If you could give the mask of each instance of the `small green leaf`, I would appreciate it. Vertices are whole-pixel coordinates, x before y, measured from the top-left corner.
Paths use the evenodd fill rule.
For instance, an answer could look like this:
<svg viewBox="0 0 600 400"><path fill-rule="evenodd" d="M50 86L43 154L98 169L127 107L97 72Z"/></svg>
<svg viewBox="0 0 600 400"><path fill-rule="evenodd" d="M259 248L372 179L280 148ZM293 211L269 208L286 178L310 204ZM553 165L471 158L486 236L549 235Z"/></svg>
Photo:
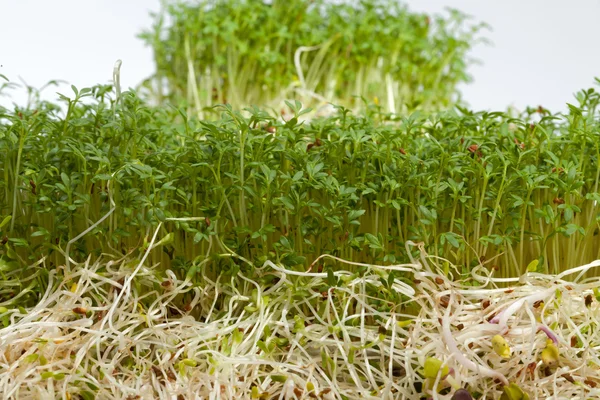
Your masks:
<svg viewBox="0 0 600 400"><path fill-rule="evenodd" d="M512 382L509 386L504 386L503 393L500 398L502 400L529 400L528 394L523 391L519 386Z"/></svg>
<svg viewBox="0 0 600 400"><path fill-rule="evenodd" d="M4 217L2 221L1 223L0 221L0 228L1 228L9 223L13 216L9 215L5 217Z"/></svg>
<svg viewBox="0 0 600 400"><path fill-rule="evenodd" d="M535 259L528 264L527 269L528 272L537 272L537 268L539 263L539 260L537 259Z"/></svg>
<svg viewBox="0 0 600 400"><path fill-rule="evenodd" d="M423 372L425 378L435 379L440 371L441 368L441 378L444 378L449 372L449 367L446 365L442 368L443 361L433 357L428 357L425 361Z"/></svg>
<svg viewBox="0 0 600 400"><path fill-rule="evenodd" d="M286 382L288 378L284 375L271 375L271 380L275 382L284 383Z"/></svg>
<svg viewBox="0 0 600 400"><path fill-rule="evenodd" d="M189 359L185 358L187 359L183 359L182 362L185 365L191 367L195 367L197 366L197 362L195 360Z"/></svg>
<svg viewBox="0 0 600 400"><path fill-rule="evenodd" d="M54 377L54 373L51 371L46 371L41 373L41 378L45 380L45 379L49 379Z"/></svg>
<svg viewBox="0 0 600 400"><path fill-rule="evenodd" d="M410 320L398 321L397 323L398 327L403 328L410 326L412 324L413 320L408 319Z"/></svg>

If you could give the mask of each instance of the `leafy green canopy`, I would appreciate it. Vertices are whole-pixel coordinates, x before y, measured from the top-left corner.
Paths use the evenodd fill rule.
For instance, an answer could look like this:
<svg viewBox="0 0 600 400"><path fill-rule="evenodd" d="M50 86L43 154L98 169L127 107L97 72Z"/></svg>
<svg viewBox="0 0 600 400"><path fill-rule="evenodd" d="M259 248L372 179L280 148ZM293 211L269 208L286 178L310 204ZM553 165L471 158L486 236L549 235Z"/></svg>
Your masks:
<svg viewBox="0 0 600 400"><path fill-rule="evenodd" d="M46 265L65 265L64 250L76 261L101 252L142 254L158 222L163 222L160 249L152 252L149 261L184 274L200 262L208 263L207 275L234 273L241 267L233 258L220 256L233 253L259 264L269 258L289 267L307 266L325 252L354 261L395 263L408 260L407 241L422 242L428 253L446 258L467 272L480 261L503 276L520 274L527 268L553 272L600 258L597 242L600 168L598 162L600 147L597 105L600 97L593 89L580 92L568 115L556 116L543 109L531 110L519 119L500 113L460 111L391 119L375 107L362 117L341 108L336 116L301 124L297 118L304 112L298 103L289 105L296 117L282 123L256 108L247 110L248 117L223 106L220 120L209 122L190 118L182 111L147 106L132 92L126 92L117 107L107 96L110 86L99 86L59 97L67 105L64 113L54 104L42 102L34 109L0 110L0 272L9 273L46 255ZM0 291L5 297L15 290L6 285ZM172 218L197 218L183 221Z"/></svg>
<svg viewBox="0 0 600 400"><path fill-rule="evenodd" d="M153 27L139 36L154 50L157 72L145 84L160 105L166 100L174 104L188 103L188 113L203 116L202 109L215 104L230 103L235 110L254 105L280 110L287 98L301 100L305 105L316 107L331 102L357 110L363 107L362 97L372 102L375 98L388 112L404 112L417 109L437 109L451 105L458 100L457 84L469 81L467 53L476 40L483 25L469 24L466 16L452 9L447 15L434 17L412 12L394 0L370 0L333 2L321 0L274 0L269 2L253 0L205 0L196 2L168 2L161 13L156 15Z"/></svg>

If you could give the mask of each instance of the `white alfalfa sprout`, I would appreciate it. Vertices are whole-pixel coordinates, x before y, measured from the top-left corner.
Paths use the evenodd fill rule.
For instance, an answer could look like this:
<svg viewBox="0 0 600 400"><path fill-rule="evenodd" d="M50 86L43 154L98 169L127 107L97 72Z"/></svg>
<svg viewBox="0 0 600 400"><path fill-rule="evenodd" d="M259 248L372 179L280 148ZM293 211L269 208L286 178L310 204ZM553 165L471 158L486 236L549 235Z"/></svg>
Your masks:
<svg viewBox="0 0 600 400"><path fill-rule="evenodd" d="M259 272L279 275L274 285L265 290L248 276L241 279L249 284L233 288L205 279L194 288L167 272L172 283L168 291L138 293L131 284L127 295L122 294L113 314L113 330L102 324L101 314L109 312L124 287L118 280L132 274L127 259L77 264L68 280L52 285L38 305L28 311L29 319L16 319L12 325L0 331L0 363L8 367L0 371L0 389L3 394L18 393L19 398L36 398L42 391L60 397L77 392L88 383L98 387L96 397L125 397L138 394L144 398L170 398L180 395L190 398L248 397L253 387L273 398L287 398L294 389L307 398L309 388L314 387L313 394L334 398L344 395L350 398L415 398L421 396L414 385L424 380L419 374L421 357L438 357L455 370L454 380L489 397L497 397L502 389L491 379L482 379L481 369L466 369L442 338L449 333L466 359L476 364L491 365L530 394L581 397L585 386L585 397L594 397L599 392L585 383L575 387L560 376L567 370L578 382L600 380L600 372L588 362L598 359L598 340L591 329L578 329L585 347L580 350L560 347L562 366L552 375L530 379L527 373L517 376L520 361L536 360L542 335L515 335L522 330L535 328L529 320L522 321L522 313L515 312L508 322L510 329L507 338L514 346L511 359L501 363L491 354L480 356L480 351L488 351L491 337L499 325L484 322L487 311L481 309L481 299L489 299L496 309L506 309L515 302L532 294L532 285L515 286L509 295L494 287L470 291L460 283L446 280L439 286L435 275L421 271L415 299L423 305L416 319L398 310L382 311L373 305L379 292L367 291L384 267L368 266L362 277L352 277L340 271L335 273L345 284L328 290L324 309L313 308L311 301L324 295L317 290L327 278L311 272L303 276L275 264L267 264ZM575 284L558 308L548 301L539 318L554 321L553 328L561 339L575 334L577 327L599 320L599 306L585 307L583 297L600 279ZM202 316L212 315L203 322L188 315L176 318L169 315L174 294L188 292L196 300ZM150 289L164 280L145 266L132 279ZM91 316L77 316L67 308L93 298L95 306L90 306ZM270 352L263 352L258 345L259 341L273 341L288 340L288 347L276 347ZM299 300L290 297L298 278L309 294ZM321 350L328 354L334 367L333 376L321 364ZM257 312L247 312L242 309L252 298L251 289L256 290ZM41 372L65 373L62 380L40 379ZM213 301L217 294L227 300L227 310L218 310ZM27 356L44 353L49 363L28 362ZM445 312L439 303L428 299L438 299L451 292ZM240 339L225 352L223 344L233 338L235 331ZM299 330L294 327L294 314L308 324ZM88 350L79 362L68 356L84 349ZM546 277L547 288L556 285L554 277ZM544 286L543 277L536 277L536 289ZM461 346L467 341L476 345L472 351ZM439 328L438 319L442 313L445 332ZM285 377L283 381L273 381L272 376ZM530 346L516 345L517 338ZM454 328L459 324L465 325L463 331ZM270 335L264 335L266 326L270 327Z"/></svg>
<svg viewBox="0 0 600 400"><path fill-rule="evenodd" d="M451 293L449 304L446 308L446 311L441 318L442 320L442 338L449 350L452 356L464 367L482 376L488 377L500 380L504 385L508 385L508 379L501 373L493 369L481 364L478 364L467 358L459 349L451 331L451 327L450 312L453 296Z"/></svg>

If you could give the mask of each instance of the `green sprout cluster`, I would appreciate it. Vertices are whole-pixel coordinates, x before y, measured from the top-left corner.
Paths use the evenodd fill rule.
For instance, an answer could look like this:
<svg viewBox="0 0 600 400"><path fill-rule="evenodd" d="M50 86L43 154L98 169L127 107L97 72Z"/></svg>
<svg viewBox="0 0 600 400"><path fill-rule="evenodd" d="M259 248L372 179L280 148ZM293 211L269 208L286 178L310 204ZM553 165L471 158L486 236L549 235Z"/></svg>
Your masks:
<svg viewBox="0 0 600 400"><path fill-rule="evenodd" d="M230 103L235 110L254 105L280 110L285 99L298 99L308 106L324 105L328 102L362 110L362 98L378 101L388 112L403 112L416 109L440 109L458 101L457 84L469 81L467 53L480 38L479 33L485 24L468 24L468 17L456 10L450 10L446 15L433 17L409 11L406 6L390 0L370 0L333 2L320 0L262 1L206 0L192 3L179 1L165 3L161 13L156 14L154 26L139 36L153 49L157 73L147 81L145 86L159 103L187 104L189 115L206 116L203 110L213 104Z"/></svg>
<svg viewBox="0 0 600 400"><path fill-rule="evenodd" d="M541 109L529 111L518 119L502 113L460 111L396 118L375 109L359 117L340 107L336 116L300 123L298 118L307 111L298 103L288 103L295 117L283 122L256 108L246 109L247 117L227 106L219 108L221 120L211 122L194 120L180 110L148 107L132 92L124 93L118 106L106 96L111 86L98 86L59 96L67 112L50 103L40 103L36 109L2 110L0 129L0 213L1 263L6 271L46 256L56 266L65 264L65 249L75 261L99 253L143 254L154 228L161 222L162 248L153 251L148 261L186 273L198 263L207 264L207 277L240 270L240 258L261 264L269 258L290 268L309 268L312 261L323 253L361 262L394 264L411 260L407 243L422 243L428 254L446 258L465 274L481 263L501 276L516 276L528 270L553 273L597 259L598 209L600 172L597 107L600 97L592 88L578 93L579 105L571 107L568 115L558 116Z"/></svg>

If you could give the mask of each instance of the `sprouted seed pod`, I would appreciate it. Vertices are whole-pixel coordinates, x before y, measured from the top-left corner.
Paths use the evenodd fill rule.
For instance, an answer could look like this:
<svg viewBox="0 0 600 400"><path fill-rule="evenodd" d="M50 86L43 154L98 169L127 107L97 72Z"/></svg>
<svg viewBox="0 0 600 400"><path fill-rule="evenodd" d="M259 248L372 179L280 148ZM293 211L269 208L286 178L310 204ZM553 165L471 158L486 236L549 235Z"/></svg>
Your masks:
<svg viewBox="0 0 600 400"><path fill-rule="evenodd" d="M76 314L82 315L86 315L87 311L88 310L84 307L76 307L71 310Z"/></svg>
<svg viewBox="0 0 600 400"><path fill-rule="evenodd" d="M557 366L559 362L559 352L558 348L553 341L549 340L548 339L546 347L541 353L541 358L544 364L545 365L550 368L553 368Z"/></svg>
<svg viewBox="0 0 600 400"><path fill-rule="evenodd" d="M492 345L494 352L500 356L501 357L506 359L510 358L511 354L511 349L509 345L503 336L499 335L495 335L492 339Z"/></svg>
<svg viewBox="0 0 600 400"><path fill-rule="evenodd" d="M449 367L445 364L442 369L443 362L435 357L428 357L425 361L423 371L423 377L431 379L435 379L440 371L441 369L441 379L443 379L450 371Z"/></svg>
<svg viewBox="0 0 600 400"><path fill-rule="evenodd" d="M400 328L405 328L409 326L410 326L413 321L414 320L409 319L407 320L399 321L397 322L397 326Z"/></svg>
<svg viewBox="0 0 600 400"><path fill-rule="evenodd" d="M530 399L529 395L522 390L519 386L514 383L510 383L510 385L504 386L503 392L500 398L502 400L528 400Z"/></svg>
<svg viewBox="0 0 600 400"><path fill-rule="evenodd" d="M182 363L187 366L191 367L195 367L197 366L197 362L195 360L189 359L186 359L182 360Z"/></svg>

